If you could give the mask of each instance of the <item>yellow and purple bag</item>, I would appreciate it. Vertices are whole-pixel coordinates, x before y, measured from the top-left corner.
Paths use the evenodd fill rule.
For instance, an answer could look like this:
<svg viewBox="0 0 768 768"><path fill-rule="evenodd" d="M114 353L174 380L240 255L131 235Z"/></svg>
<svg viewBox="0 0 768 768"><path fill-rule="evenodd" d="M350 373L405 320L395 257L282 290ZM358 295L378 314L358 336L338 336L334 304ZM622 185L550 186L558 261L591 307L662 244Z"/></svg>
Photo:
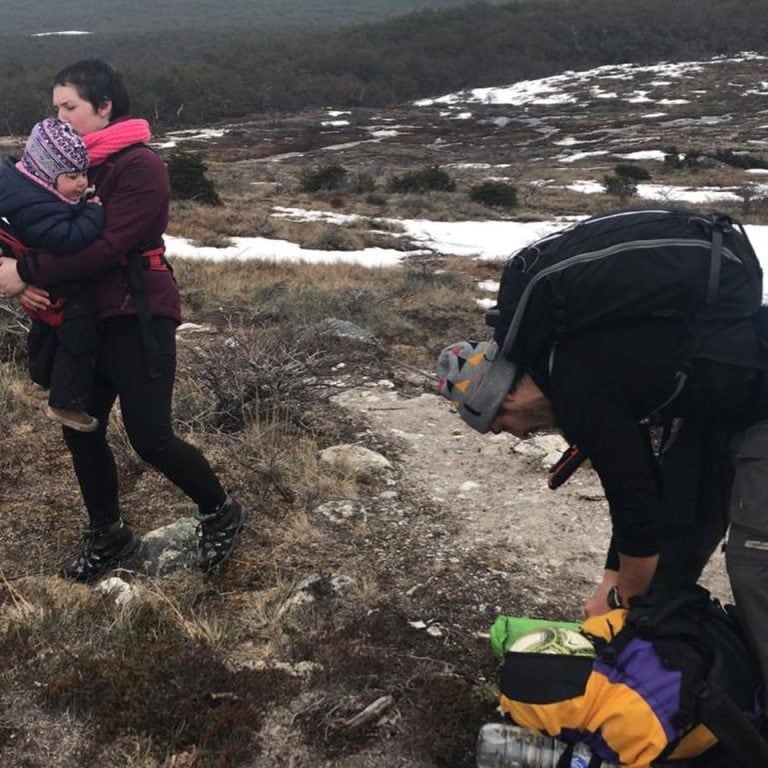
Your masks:
<svg viewBox="0 0 768 768"><path fill-rule="evenodd" d="M599 760L633 768L648 768L653 761L699 756L719 740L725 749L739 749L739 766L768 766L768 745L760 737L746 712L757 714L756 693L760 684L760 673L734 618L702 588L691 589L634 598L629 611L621 609L587 620L580 625L499 617L491 631L492 647L502 661L500 709L519 725L545 733L571 744L585 743ZM745 753L754 754L745 761Z"/></svg>

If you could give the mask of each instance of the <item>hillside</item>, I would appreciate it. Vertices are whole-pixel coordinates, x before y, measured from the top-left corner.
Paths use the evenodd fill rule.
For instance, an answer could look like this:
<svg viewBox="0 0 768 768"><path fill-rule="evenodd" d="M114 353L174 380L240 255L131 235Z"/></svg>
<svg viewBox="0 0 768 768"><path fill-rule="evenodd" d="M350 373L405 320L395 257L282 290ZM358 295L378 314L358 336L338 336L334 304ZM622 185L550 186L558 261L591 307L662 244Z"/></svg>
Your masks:
<svg viewBox="0 0 768 768"><path fill-rule="evenodd" d="M453 339L484 334L483 312L517 227L560 223L620 205L600 184L622 162L649 173L632 202L721 207L756 227L768 224L765 57L747 55L669 64L611 66L487 89L444 92L389 108L315 108L253 115L198 131L158 132L155 147L166 157L177 147L202 153L224 203L216 208L177 200L171 229L199 258L171 253L190 325L179 331L180 362L174 414L178 431L200 447L252 514L241 546L223 571L205 582L169 544L155 561L143 555L98 590L62 582L53 574L76 546L84 512L60 436L27 388L23 362L23 317L7 299L0 303L0 682L0 768L472 768L477 727L494 716L497 668L485 633L499 613L574 619L601 569L608 522L598 480L585 466L556 494L546 488L546 466L562 445L552 434L527 441L471 434L435 393L431 373L437 351ZM195 511L182 495L135 457L117 413L110 427L120 474L123 512L143 537L177 521L187 531L181 554L191 551ZM305 255L391 250L402 255L397 268L281 261L283 240L303 244ZM390 182L436 164L456 183L452 189L396 191ZM492 209L469 198L470 189L487 180L515 186L518 206ZM380 454L366 471L350 459L333 463L321 451L346 444ZM306 182L330 166L342 180L335 188L308 190ZM706 577L718 596L728 597L720 554ZM247 239L260 237L262 260L247 259ZM726 768L707 758L695 768ZM147 568L169 562L169 573Z"/></svg>
<svg viewBox="0 0 768 768"><path fill-rule="evenodd" d="M463 4L466 0L329 0L319 3L314 0L258 0L230 0L224 4L210 0L163 0L159 3L148 0L133 0L123 3L105 3L98 6L79 0L63 5L52 0L41 0L32 4L19 0L8 0L4 5L3 35L12 35L77 30L94 33L132 32L194 30L251 29L261 34L315 30L355 24L373 23L418 10L447 8Z"/></svg>
<svg viewBox="0 0 768 768"><path fill-rule="evenodd" d="M0 90L4 95L4 124L8 131L25 132L48 107L50 76L64 63L86 55L106 58L124 71L132 92L135 112L148 116L156 127L203 125L253 114L333 105L340 108L388 106L449 91L545 76L568 70L621 63L704 58L746 51L767 52L768 22L763 3L752 0L697 0L695 5L657 0L523 0L504 4L481 2L412 12L388 20L302 33L297 31L273 36L261 26L224 31L216 28L163 30L137 34L126 30L89 36L24 37L12 36L0 39Z"/></svg>

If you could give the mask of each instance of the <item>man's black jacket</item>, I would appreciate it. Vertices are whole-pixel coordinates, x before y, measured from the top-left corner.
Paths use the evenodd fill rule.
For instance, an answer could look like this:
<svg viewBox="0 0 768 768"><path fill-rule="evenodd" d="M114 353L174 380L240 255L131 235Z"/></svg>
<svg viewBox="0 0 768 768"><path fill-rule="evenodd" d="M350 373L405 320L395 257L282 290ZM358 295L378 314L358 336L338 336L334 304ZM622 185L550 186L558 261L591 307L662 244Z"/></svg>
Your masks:
<svg viewBox="0 0 768 768"><path fill-rule="evenodd" d="M587 456L602 482L613 522L613 538L607 567L618 568L617 552L636 557L655 555L669 532L694 522L701 505L718 503L725 519L731 474L728 444L735 432L763 417L762 373L753 367L713 362L702 354L749 361L759 359L760 341L750 320L734 322L725 327L707 330L707 336L698 338L682 321L655 320L586 331L560 341L552 355L547 350L528 370L551 401L558 423L566 438ZM675 387L675 375L685 366L689 380L679 396L665 410L665 419L682 418L678 456L665 467L656 460L652 440L658 433L639 423L669 398Z"/></svg>

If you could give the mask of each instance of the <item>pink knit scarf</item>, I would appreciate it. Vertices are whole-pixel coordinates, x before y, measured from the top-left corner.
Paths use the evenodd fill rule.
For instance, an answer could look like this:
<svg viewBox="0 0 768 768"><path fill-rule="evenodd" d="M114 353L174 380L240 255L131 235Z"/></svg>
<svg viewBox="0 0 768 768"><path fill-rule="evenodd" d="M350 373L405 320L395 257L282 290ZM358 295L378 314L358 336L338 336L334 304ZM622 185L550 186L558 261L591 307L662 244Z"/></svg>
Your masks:
<svg viewBox="0 0 768 768"><path fill-rule="evenodd" d="M149 124L146 120L138 118L131 118L118 121L110 124L104 128L84 135L82 139L87 149L91 166L97 166L103 163L109 156L126 147L136 143L146 143L151 137Z"/></svg>

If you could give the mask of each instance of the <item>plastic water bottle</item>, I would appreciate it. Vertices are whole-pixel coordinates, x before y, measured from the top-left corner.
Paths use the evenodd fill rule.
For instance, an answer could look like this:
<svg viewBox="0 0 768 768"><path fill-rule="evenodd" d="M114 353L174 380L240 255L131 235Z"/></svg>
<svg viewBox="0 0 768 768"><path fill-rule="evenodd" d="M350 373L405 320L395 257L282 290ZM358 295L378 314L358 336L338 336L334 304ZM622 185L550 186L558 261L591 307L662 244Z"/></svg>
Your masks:
<svg viewBox="0 0 768 768"><path fill-rule="evenodd" d="M480 728L477 744L476 759L478 768L556 768L561 755L568 748L565 743L534 731L505 723L487 723ZM584 744L576 744L570 764L570 768L588 768L592 753ZM603 768L618 768L603 762Z"/></svg>

